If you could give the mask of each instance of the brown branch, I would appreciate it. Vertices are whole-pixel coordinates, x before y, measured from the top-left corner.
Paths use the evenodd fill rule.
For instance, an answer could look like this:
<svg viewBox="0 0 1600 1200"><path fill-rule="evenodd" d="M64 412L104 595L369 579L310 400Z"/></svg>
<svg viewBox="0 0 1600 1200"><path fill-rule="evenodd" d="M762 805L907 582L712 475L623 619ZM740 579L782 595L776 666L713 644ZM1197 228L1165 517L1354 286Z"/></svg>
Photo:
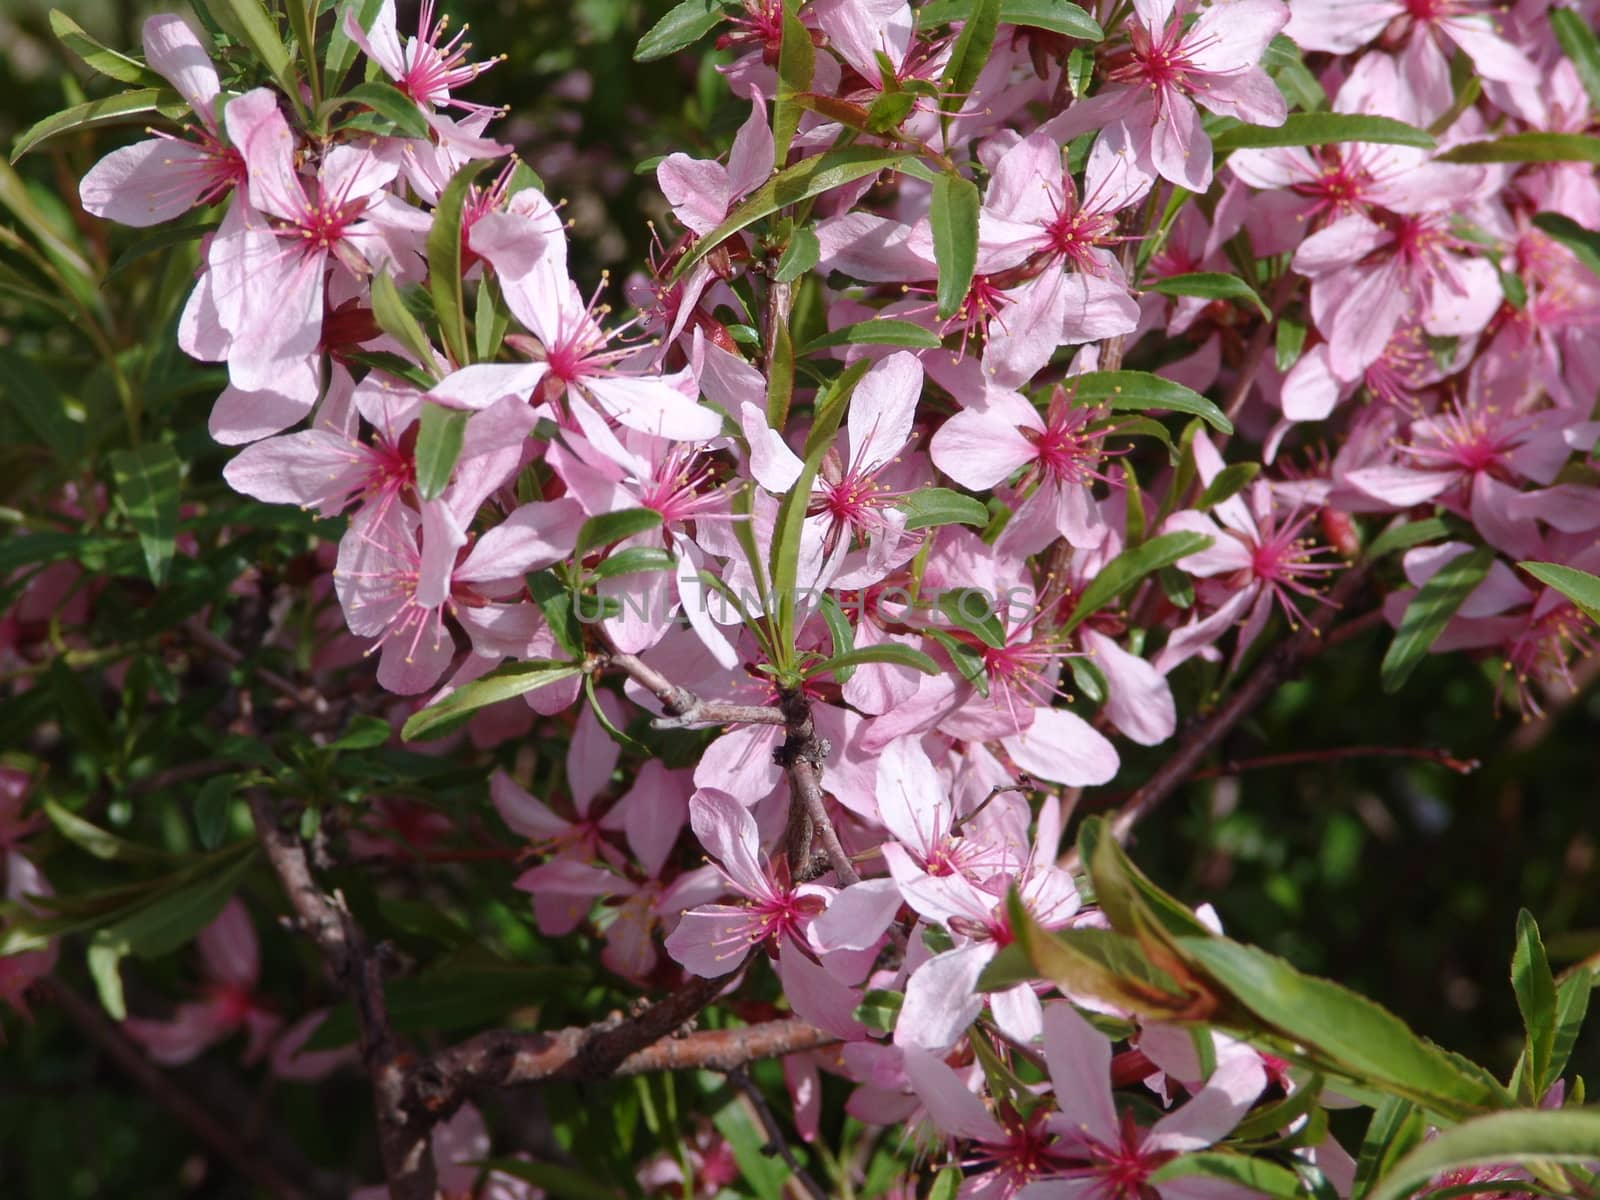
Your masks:
<svg viewBox="0 0 1600 1200"><path fill-rule="evenodd" d="M812 1200L829 1200L828 1194L822 1187L800 1164L789 1147L779 1122L758 1086L741 1069L726 1073L727 1082L741 1093L754 1111L767 1139L762 1151L764 1155L780 1157L789 1169L791 1183Z"/></svg>
<svg viewBox="0 0 1600 1200"><path fill-rule="evenodd" d="M261 791L251 791L248 799L258 838L290 904L295 927L314 941L334 982L348 994L357 1020L362 1058L371 1079L381 1154L392 1200L434 1200L436 1176L430 1141L433 1116L410 1107L409 1073L394 1042L386 1011L380 958L369 945L339 892L325 893L314 880L304 846L296 833L282 827L270 799Z"/></svg>
<svg viewBox="0 0 1600 1200"><path fill-rule="evenodd" d="M637 1017L624 1022L528 1033L497 1031L478 1035L419 1064L414 1071L417 1100L439 1116L469 1096L493 1088L552 1080L585 1081L688 1069L729 1071L756 1061L836 1044L839 1038L796 1018L732 1029L692 1032L679 1037L667 1037L720 991L726 980L695 980Z"/></svg>
<svg viewBox="0 0 1600 1200"><path fill-rule="evenodd" d="M290 1200L330 1200L344 1191L316 1178L316 1171L307 1163L289 1160L280 1144L270 1154L242 1137L212 1110L210 1106L174 1081L93 1004L54 977L46 976L38 984L54 1007L70 1020L86 1038L107 1055L145 1093L223 1161L268 1194Z"/></svg>
<svg viewBox="0 0 1600 1200"><path fill-rule="evenodd" d="M1291 298L1298 282L1298 277L1289 271L1285 271L1276 284L1270 303L1273 319L1263 320L1248 343L1233 390L1225 408L1226 416L1231 420L1236 417L1248 397L1269 348L1273 343L1276 325L1276 315Z"/></svg>
<svg viewBox="0 0 1600 1200"><path fill-rule="evenodd" d="M809 703L800 691L782 693L781 707L785 717L786 739L774 755L774 761L784 769L791 790L791 806L786 841L792 879L811 878L811 844L813 835L822 842L823 851L841 886L859 883L860 877L839 839L825 808L822 785L823 763L832 746L816 734Z"/></svg>
<svg viewBox="0 0 1600 1200"><path fill-rule="evenodd" d="M1236 690L1212 713L1183 734L1174 754L1127 800L1110 820L1111 834L1120 842L1127 841L1135 825L1190 776L1223 737L1281 684L1294 675L1302 663L1319 653L1325 644L1325 636L1340 609L1366 585L1369 567L1362 563L1346 571L1329 594L1329 603L1319 606L1290 638L1273 648Z"/></svg>
<svg viewBox="0 0 1600 1200"><path fill-rule="evenodd" d="M781 725L785 723L784 713L776 707L737 704L703 700L694 693L673 683L667 677L635 655L613 650L606 655L606 661L620 669L656 697L668 714L652 722L655 729L672 729L740 723Z"/></svg>
<svg viewBox="0 0 1600 1200"><path fill-rule="evenodd" d="M308 708L317 715L325 715L329 710L328 701L315 689L298 685L283 676L256 662L251 669L263 682L289 699ZM210 632L197 616L184 623L183 631L192 642L203 650L235 666L246 662L246 654Z"/></svg>
<svg viewBox="0 0 1600 1200"><path fill-rule="evenodd" d="M1363 745L1294 752L1227 761L1194 771L1188 777L1188 781L1236 775L1249 770L1334 761L1351 758L1372 758L1387 757L1408 758L1434 762L1458 774L1471 774L1482 765L1478 759L1459 759L1443 749L1372 745Z"/></svg>

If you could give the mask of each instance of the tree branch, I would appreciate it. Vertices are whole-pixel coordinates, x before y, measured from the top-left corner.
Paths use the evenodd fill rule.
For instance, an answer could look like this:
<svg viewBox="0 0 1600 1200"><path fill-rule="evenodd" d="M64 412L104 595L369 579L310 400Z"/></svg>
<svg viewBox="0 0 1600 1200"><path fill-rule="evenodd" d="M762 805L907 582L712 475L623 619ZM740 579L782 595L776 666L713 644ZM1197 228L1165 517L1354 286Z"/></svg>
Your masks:
<svg viewBox="0 0 1600 1200"><path fill-rule="evenodd" d="M1335 747L1227 761L1191 772L1187 781L1236 775L1249 770L1334 761L1351 758L1372 758L1389 757L1408 758L1434 762L1458 774L1469 775L1481 766L1480 760L1459 758L1444 749L1373 745Z"/></svg>
<svg viewBox="0 0 1600 1200"><path fill-rule="evenodd" d="M433 1056L413 1069L417 1098L429 1111L441 1116L469 1096L493 1088L552 1080L587 1081L685 1069L733 1070L751 1062L836 1044L838 1037L798 1019L784 1019L740 1028L689 1033L677 1038L667 1036L719 992L726 980L696 980L627 1022L530 1033L499 1031L482 1034Z"/></svg>
<svg viewBox="0 0 1600 1200"><path fill-rule="evenodd" d="M94 1005L52 975L38 981L51 1003L153 1100L220 1158L266 1193L289 1200L332 1200L345 1192L321 1178L309 1164L286 1157L289 1146L278 1144L270 1153L244 1139L208 1106L174 1081Z"/></svg>
<svg viewBox="0 0 1600 1200"><path fill-rule="evenodd" d="M315 882L303 844L297 834L283 828L267 795L252 790L247 797L259 840L292 908L295 926L315 942L330 976L349 996L357 1020L362 1058L372 1083L381 1154L392 1200L433 1200L437 1184L430 1140L433 1116L411 1108L408 1072L394 1043L384 1000L381 963L338 892L326 893Z"/></svg>
<svg viewBox="0 0 1600 1200"><path fill-rule="evenodd" d="M1111 834L1120 842L1128 841L1134 826L1186 780L1223 737L1281 684L1294 675L1302 663L1322 651L1325 635L1341 608L1365 586L1370 568L1367 564L1359 564L1346 571L1329 594L1329 603L1318 607L1292 636L1272 649L1235 691L1210 715L1181 735L1175 753L1123 804L1110 821ZM1067 859L1075 862L1075 850Z"/></svg>
<svg viewBox="0 0 1600 1200"><path fill-rule="evenodd" d="M635 655L612 650L606 657L609 662L620 669L656 697L668 714L651 722L655 729L671 729L739 723L780 725L785 723L784 713L776 707L736 704L703 700L694 693L671 682L667 677Z"/></svg>
<svg viewBox="0 0 1600 1200"><path fill-rule="evenodd" d="M757 1085L741 1070L733 1070L726 1073L727 1082L743 1095L753 1109L767 1139L762 1149L763 1154L780 1157L789 1169L793 1183L812 1200L828 1200L828 1194L822 1187L800 1164L789 1147L777 1118Z"/></svg>
<svg viewBox="0 0 1600 1200"><path fill-rule="evenodd" d="M782 693L780 706L785 717L786 739L774 755L775 762L784 769L791 791L789 825L786 838L791 876L798 881L812 877L811 844L814 836L821 840L824 853L841 886L859 883L860 877L842 845L826 811L822 788L823 763L832 746L816 734L809 703L800 691Z"/></svg>

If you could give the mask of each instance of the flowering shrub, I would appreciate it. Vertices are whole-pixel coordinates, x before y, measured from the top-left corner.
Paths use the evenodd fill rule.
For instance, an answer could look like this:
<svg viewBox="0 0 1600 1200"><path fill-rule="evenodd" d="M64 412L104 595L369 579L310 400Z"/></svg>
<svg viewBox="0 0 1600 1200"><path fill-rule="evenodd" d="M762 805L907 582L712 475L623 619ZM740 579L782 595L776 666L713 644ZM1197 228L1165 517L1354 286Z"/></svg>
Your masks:
<svg viewBox="0 0 1600 1200"><path fill-rule="evenodd" d="M1595 619L1600 290L1600 53L1592 5L1139 0L1086 10L1064 0L683 0L642 37L636 58L701 55L729 112L725 156L673 152L648 165L670 213L647 262L585 291L562 207L501 139L500 110L468 99L519 65L478 55L427 0L412 24L390 0L196 0L195 17L151 16L140 59L103 46L59 14L55 30L91 68L138 88L68 109L20 136L19 154L117 116L161 123L87 169L77 199L94 219L162 230L130 255L176 254L158 287L181 307L131 375L107 360L128 431L104 478L64 479L5 543L15 694L90 711L84 792L137 785L135 748L115 743L149 703L170 706L155 738L209 723L227 734L170 780L199 779L191 833L141 840L53 792L48 745L29 743L8 770L3 994L21 1011L29 989L83 1007L51 974L78 943L105 1012L73 1010L138 1064L184 1064L243 1031L243 1061L290 1083L365 1071L389 1195L866 1195L1191 1200L1220 1196L1594 1195L1600 1121L1563 1077L1589 1000L1594 959L1555 976L1532 917L1519 921L1511 976L1526 1035L1509 1079L1421 1039L1389 1011L1239 940L1150 881L1121 846L1239 722L1308 660L1378 620L1394 629L1365 685L1396 692L1429 655L1467 652L1494 664L1481 698L1535 716L1576 688ZM480 1107L516 1083L645 1078L691 1067L713 1082L689 1097L653 1081L620 1093L661 1142L616 1179L587 1173L581 1144L494 1155ZM220 477L256 505L185 512L185 475L200 440L140 424L140 397L172 342L211 370L210 438L231 450ZM220 710L166 666L125 667L116 724L71 670L94 654L165 637L238 678ZM262 990L269 911L319 952L330 986L293 1012ZM272 1194L328 1191L316 1169L275 1161L178 1095L175 1111ZM436 866L504 863L469 928L441 898ZM114 607L140 571L154 590L89 642L73 600ZM169 1003L127 985L134 959L183 963ZM28 417L45 441L100 436L81 412ZM792 1108L780 1113L746 1068L778 1057ZM72 267L44 218L30 232L46 270ZM891 1136L844 1154L840 1114Z"/></svg>

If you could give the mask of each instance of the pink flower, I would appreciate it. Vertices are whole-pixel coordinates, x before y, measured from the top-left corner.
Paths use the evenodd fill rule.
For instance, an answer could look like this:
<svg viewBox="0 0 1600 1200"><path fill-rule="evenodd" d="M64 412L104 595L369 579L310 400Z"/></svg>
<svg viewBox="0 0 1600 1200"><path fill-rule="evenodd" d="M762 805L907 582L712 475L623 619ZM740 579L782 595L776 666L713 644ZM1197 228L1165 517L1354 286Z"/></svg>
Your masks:
<svg viewBox="0 0 1600 1200"><path fill-rule="evenodd" d="M492 112L499 110L454 98L452 91L470 84L477 76L504 59L504 54L481 63L468 63L466 56L472 45L462 42L467 30L464 25L452 40L445 41L448 17L434 18L434 0L421 0L417 23L418 35L402 41L398 33L394 0L384 0L369 29L361 29L356 8L345 9L344 31L372 61L378 64L399 90L425 110L448 106L471 113Z"/></svg>
<svg viewBox="0 0 1600 1200"><path fill-rule="evenodd" d="M78 192L86 212L133 227L146 227L170 220L196 206L215 202L245 180L245 163L237 150L222 143L214 112L214 102L221 92L218 77L200 40L178 16L166 14L149 17L143 26L143 43L148 64L178 90L193 111L200 125L187 127L183 138L161 133L106 155L83 178Z"/></svg>

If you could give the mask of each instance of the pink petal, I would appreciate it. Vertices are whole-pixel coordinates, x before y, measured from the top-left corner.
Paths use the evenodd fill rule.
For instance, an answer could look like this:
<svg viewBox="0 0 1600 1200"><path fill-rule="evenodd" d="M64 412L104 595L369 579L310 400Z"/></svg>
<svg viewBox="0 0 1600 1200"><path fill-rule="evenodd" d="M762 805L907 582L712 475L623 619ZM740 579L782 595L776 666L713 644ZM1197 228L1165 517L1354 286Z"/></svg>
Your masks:
<svg viewBox="0 0 1600 1200"><path fill-rule="evenodd" d="M1106 738L1081 718L1064 709L1036 709L1033 724L1022 733L1001 739L1012 759L1020 769L1042 779L1071 786L1094 786L1108 782L1116 775L1120 764L1115 748Z"/></svg>

